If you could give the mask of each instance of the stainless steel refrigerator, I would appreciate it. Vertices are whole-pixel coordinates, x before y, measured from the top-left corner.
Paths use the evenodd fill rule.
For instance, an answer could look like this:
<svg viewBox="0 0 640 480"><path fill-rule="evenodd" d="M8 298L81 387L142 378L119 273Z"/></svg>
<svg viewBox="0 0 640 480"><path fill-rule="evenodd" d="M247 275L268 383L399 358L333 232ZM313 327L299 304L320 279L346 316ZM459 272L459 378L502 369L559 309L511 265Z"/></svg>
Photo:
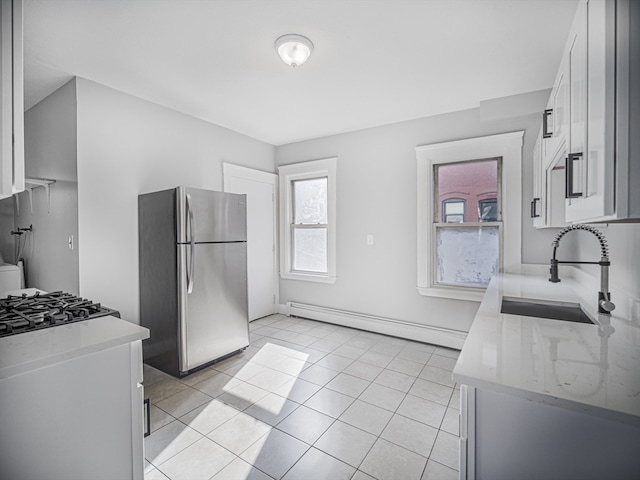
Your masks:
<svg viewBox="0 0 640 480"><path fill-rule="evenodd" d="M191 188L179 187L170 190L138 195L140 323L150 329L150 338L143 342L143 355L146 363L179 378L245 348L249 345L246 246L246 196Z"/></svg>

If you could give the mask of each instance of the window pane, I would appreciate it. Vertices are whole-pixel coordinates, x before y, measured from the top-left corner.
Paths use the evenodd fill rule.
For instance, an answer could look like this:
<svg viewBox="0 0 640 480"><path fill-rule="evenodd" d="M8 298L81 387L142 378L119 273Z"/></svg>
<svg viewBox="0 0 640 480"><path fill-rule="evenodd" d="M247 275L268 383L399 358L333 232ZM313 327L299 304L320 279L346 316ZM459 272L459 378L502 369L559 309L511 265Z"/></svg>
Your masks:
<svg viewBox="0 0 640 480"><path fill-rule="evenodd" d="M493 199L487 199L478 201L478 206L479 222L489 222L498 221L498 216L497 201L494 197Z"/></svg>
<svg viewBox="0 0 640 480"><path fill-rule="evenodd" d="M327 273L327 228L294 228L293 233L293 259L292 257L293 270L300 271L305 271L321 273Z"/></svg>
<svg viewBox="0 0 640 480"><path fill-rule="evenodd" d="M327 224L327 188L328 182L326 177L320 178L293 181L293 224Z"/></svg>
<svg viewBox="0 0 640 480"><path fill-rule="evenodd" d="M463 223L464 221L464 216L462 215L445 215L444 222L445 223Z"/></svg>
<svg viewBox="0 0 640 480"><path fill-rule="evenodd" d="M478 227L469 226L465 227L436 227L436 253L437 265L436 282L440 284L471 287L486 287L492 275L498 272L499 266L499 227L495 226Z"/></svg>
<svg viewBox="0 0 640 480"><path fill-rule="evenodd" d="M443 223L463 223L465 220L464 212L465 214L465 201L461 199L455 198L451 198L443 201Z"/></svg>
<svg viewBox="0 0 640 480"><path fill-rule="evenodd" d="M470 206L465 213L464 221L474 223L480 221L476 207L479 198L498 197L498 159L477 161L470 161L436 165L433 169L437 186L437 197L434 202L438 209L434 221L447 223L446 216L455 213L449 210L457 204L446 202L454 198L457 202L465 202Z"/></svg>
<svg viewBox="0 0 640 480"><path fill-rule="evenodd" d="M445 202L445 213L446 215L457 214L464 214L464 202L456 201L453 201L449 202Z"/></svg>

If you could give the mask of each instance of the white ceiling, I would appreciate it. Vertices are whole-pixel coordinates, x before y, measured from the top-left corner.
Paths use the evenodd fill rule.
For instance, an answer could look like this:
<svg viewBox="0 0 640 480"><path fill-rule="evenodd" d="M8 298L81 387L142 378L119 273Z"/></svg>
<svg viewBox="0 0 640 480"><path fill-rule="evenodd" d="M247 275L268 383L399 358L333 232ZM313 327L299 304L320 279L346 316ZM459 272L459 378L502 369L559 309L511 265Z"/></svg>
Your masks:
<svg viewBox="0 0 640 480"><path fill-rule="evenodd" d="M276 145L475 107L482 101L551 87L578 0L442 0L295 0L25 0L24 15L25 41L25 107L31 107L75 75L80 76ZM311 38L316 48L306 65L293 69L281 62L274 49L275 38L287 33L299 33Z"/></svg>

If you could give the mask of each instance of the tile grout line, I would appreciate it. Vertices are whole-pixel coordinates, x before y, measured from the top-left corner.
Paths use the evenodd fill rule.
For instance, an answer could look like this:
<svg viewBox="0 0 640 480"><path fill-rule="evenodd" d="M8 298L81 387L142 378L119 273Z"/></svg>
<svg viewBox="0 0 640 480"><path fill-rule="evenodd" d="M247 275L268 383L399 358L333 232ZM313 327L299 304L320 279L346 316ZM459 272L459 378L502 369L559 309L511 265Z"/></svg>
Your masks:
<svg viewBox="0 0 640 480"><path fill-rule="evenodd" d="M333 368L329 368L332 372L336 372L336 375L330 380L322 385L318 385L313 382L320 389L315 392L317 393L323 389L325 389L349 397L352 399L350 406L357 400L362 401L378 408L383 408L360 398L363 394L370 386L375 385L403 393L402 398L396 407L392 410L383 409L391 413L391 416L382 428L382 429L379 435L375 435L375 440L371 447L367 451L363 458L355 469L354 476L359 471L362 464L369 454L374 445L382 438L382 435L395 415L398 415L404 418L426 425L431 428L435 428L433 426L411 418L398 413L399 408L405 400L418 379L426 381L452 389L448 397L447 404L443 405L438 402L432 402L445 408L445 413L439 423L439 426L435 429L437 430L436 437L427 457L408 449L407 450L423 458L426 458L425 469L429 461L432 461L441 465L441 463L431 459L431 454L436 441L442 430L442 426L448 409L452 408L456 409L450 405L452 399L455 392L455 388L456 384L454 383L453 387L430 379L419 377L427 366L451 372L447 368L443 368L436 365L428 365L428 362L436 355L439 357L454 359L453 357L446 355L438 355L438 349L437 345L430 353L429 356L424 363L422 361L418 362L411 358L404 358L399 356L408 348L411 348L411 341L407 340L401 341L399 347L398 345L399 350L391 348L385 350L381 348L374 350L373 348L383 343L386 338L395 338L377 334L373 334L374 338L378 337L374 343L372 343L367 347L363 347L363 343L360 343L357 347L349 344L357 340L360 335L367 336L368 332L362 331L355 329L350 329L346 327L330 328L334 331L327 332L323 337L318 338L304 333L315 328L323 328L328 324L312 321L317 326L303 329L302 331L299 327L296 331L284 328L278 329L281 331L286 331L295 333L297 335L307 335L307 337L313 337L318 339L306 345L293 342L294 337L288 340L283 340L267 335L262 336L258 333L254 334L259 336L258 341L267 338L264 340L263 347L267 343L273 342L276 346L282 343L295 345L295 348L306 349L308 348L312 350L318 351L318 348L314 348L313 344L321 342L324 338L331 342L335 341L333 340L326 339L334 333L348 336L348 338L342 338L340 342L335 342L339 344L329 351L320 351L323 355L315 360L315 362L305 362L305 367L296 375L291 375L293 380L298 379L298 375L307 369L314 365L316 365L327 356L332 354L342 358L350 360L350 363L340 370L334 370ZM333 380L343 373L367 382L367 386L355 397L343 393L328 386ZM398 374L407 376L413 379L408 387L406 391L381 383L375 382L386 372L392 372ZM344 371L356 362L357 360L364 364L381 369L371 380L353 375ZM305 451L287 471L282 476L286 475L288 471L290 471L311 448L318 448L314 446L326 432L339 421L348 425L351 427L371 435L371 433L356 426L340 420L340 416L344 414L345 410L336 418L332 417L332 422L316 439L312 444L302 441L307 447ZM415 375L388 368L389 364L393 362L396 359L422 364L420 371ZM312 398L315 394L307 398L303 403L299 403L286 397L281 397L298 405L290 413L281 419L274 425L266 424L270 426L270 430L275 429L284 434L292 437L299 441L297 438L279 429L278 425L299 409L300 406L304 406L324 415L327 415L314 409L306 404L307 401ZM384 367L364 361L360 360L359 359L368 352L370 352L391 357L390 361L386 363ZM344 346L355 348L363 351L358 357L354 358L351 356L341 355L341 353L334 353L334 352ZM186 387L210 397L208 401L201 405L195 407L182 415L183 416L218 398L220 395L214 397L192 385L182 383ZM229 371L237 365L247 365L258 352L254 352L252 356L247 358L247 360L243 362L241 359L230 366L224 366ZM185 426L190 428L189 426L180 420L180 417L175 417L161 408L154 404L154 406L168 415L173 419L170 423L174 420L177 420ZM286 319L277 319L264 325L259 324L258 328L251 330L256 330L258 331L266 326L275 324ZM271 370L286 374L286 372L281 372L273 368L271 363L262 364L254 361L254 364L262 366ZM244 412L253 405L261 400L260 399L243 409L239 409L231 404L226 404L230 407L236 409L239 413ZM261 373L256 373L243 380L238 379L238 381L252 385L248 381ZM244 449L241 454L269 433L268 432L261 436ZM227 451L223 446L212 440L208 436L211 432L205 435L200 434L200 432L196 432L200 435L209 439ZM347 463L320 449L319 450L337 460L348 465ZM350 331L358 331L358 334L349 336L345 333ZM161 401L165 400L179 394L181 392L178 392L160 400ZM232 419L227 419L226 421L215 427L218 429ZM387 440L391 444L404 449L406 448L391 441ZM306 320L302 319L292 324L297 326ZM267 395L271 394L281 396L270 389L269 388ZM218 370L214 367L213 369L221 373L228 374L223 370ZM397 350L395 354L387 353L391 350ZM147 460L154 468L159 467ZM296 355L289 355L288 358L296 358ZM329 347L332 345L327 345L326 342L322 346ZM429 400L419 396L416 397L425 400ZM252 467L262 471L253 464ZM205 381L209 377L206 377L201 381ZM240 458L240 456L234 454L236 458ZM283 346L283 348L290 348L292 347ZM230 376L235 379L235 374ZM446 465L443 465L447 468L451 468ZM253 341L250 346L254 346ZM159 427L156 431L163 427ZM169 458L173 458L176 454ZM164 463L170 459L166 459ZM277 327L270 327L274 329ZM349 465L353 468L355 466ZM215 374L210 375L214 376Z"/></svg>

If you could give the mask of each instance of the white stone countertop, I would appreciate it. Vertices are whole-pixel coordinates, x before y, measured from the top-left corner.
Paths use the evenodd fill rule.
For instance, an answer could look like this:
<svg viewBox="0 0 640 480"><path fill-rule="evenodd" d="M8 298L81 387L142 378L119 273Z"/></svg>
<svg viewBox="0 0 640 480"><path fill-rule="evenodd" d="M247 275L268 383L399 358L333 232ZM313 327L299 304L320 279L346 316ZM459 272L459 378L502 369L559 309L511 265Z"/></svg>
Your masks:
<svg viewBox="0 0 640 480"><path fill-rule="evenodd" d="M136 341L145 339L149 337L148 329L116 317L106 316L68 324L4 337L0 338L0 380L82 356Z"/></svg>
<svg viewBox="0 0 640 480"><path fill-rule="evenodd" d="M635 311L625 307L632 304L637 311L637 304L614 295L612 301L623 304L623 309L616 309L611 316L597 315L597 288L587 288L572 278L562 278L561 283L550 283L547 276L532 275L500 274L492 279L477 313L453 372L453 379L461 384L518 396L530 400L608 419L640 426L640 322ZM578 303L597 324L587 324L500 313L502 296Z"/></svg>

